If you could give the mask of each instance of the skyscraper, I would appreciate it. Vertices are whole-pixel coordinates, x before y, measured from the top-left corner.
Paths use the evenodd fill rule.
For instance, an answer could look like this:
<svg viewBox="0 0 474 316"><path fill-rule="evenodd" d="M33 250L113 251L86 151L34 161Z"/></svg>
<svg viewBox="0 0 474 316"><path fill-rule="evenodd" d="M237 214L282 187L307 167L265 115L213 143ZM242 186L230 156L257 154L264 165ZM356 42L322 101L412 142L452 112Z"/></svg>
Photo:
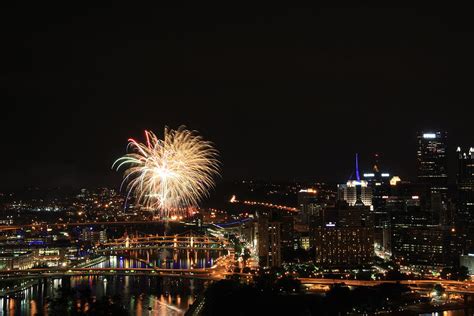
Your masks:
<svg viewBox="0 0 474 316"><path fill-rule="evenodd" d="M256 223L257 245L257 253L259 258L259 262L260 266L267 267L279 267L281 264L281 222L272 221L267 214L258 214L258 218Z"/></svg>
<svg viewBox="0 0 474 316"><path fill-rule="evenodd" d="M390 241L392 254L395 260L407 265L414 265L422 267L437 267L445 265L449 257L448 244L448 240L449 228L445 227L441 225L432 223L431 218L431 212L425 210L421 203L419 196L406 196L400 195L396 197L391 197L387 203L390 215L391 234Z"/></svg>
<svg viewBox="0 0 474 316"><path fill-rule="evenodd" d="M376 153L373 157L372 169L368 172L364 173L364 178L368 183L372 190L372 198L374 221L374 242L377 248L382 249L387 242L384 242L384 231L387 236L389 228L389 221L388 214L386 210L386 203L387 199L390 194L390 173L381 171L380 164L380 155Z"/></svg>
<svg viewBox="0 0 474 316"><path fill-rule="evenodd" d="M339 200L343 200L347 202L351 206L357 205L372 206L372 188L368 184L367 180L361 180L359 172L358 158L358 154L356 154L355 161L355 180L351 179L345 184L338 185L338 194Z"/></svg>
<svg viewBox="0 0 474 316"><path fill-rule="evenodd" d="M448 175L447 171L448 167L447 154L447 132L437 131L435 132L423 132L418 135L418 148L417 153L418 181L428 189L429 195L426 205L428 209L432 212L432 217L435 223L449 225L451 220L448 214L448 200L447 196L448 190Z"/></svg>
<svg viewBox="0 0 474 316"><path fill-rule="evenodd" d="M372 189L372 201L373 207L375 211L381 211L384 207L384 202L385 202L383 197L389 195L390 183L390 173L381 171L380 166L380 154L374 154L373 159L373 163L372 170L363 174L364 178Z"/></svg>
<svg viewBox="0 0 474 316"><path fill-rule="evenodd" d="M457 178L458 198L459 212L463 217L468 218L473 220L472 222L474 223L474 147L471 147L468 152L463 152L459 146L457 150L458 156L458 169Z"/></svg>
<svg viewBox="0 0 474 316"><path fill-rule="evenodd" d="M418 135L417 165L419 182L423 183L429 186L431 193L439 193L443 196L445 196L447 192L448 177L447 168L447 132L435 131L437 132L423 132Z"/></svg>
<svg viewBox="0 0 474 316"><path fill-rule="evenodd" d="M464 234L465 250L469 253L474 247L474 147L470 147L469 151L463 151L460 146L457 148L458 158L457 189L457 206L456 222L458 230Z"/></svg>
<svg viewBox="0 0 474 316"><path fill-rule="evenodd" d="M366 179L369 183L370 184L374 184L371 186L380 186L383 184L389 184L390 176L390 174L386 172L382 172L380 169L380 156L377 152L373 157L373 161L372 170L363 174L365 180Z"/></svg>
<svg viewBox="0 0 474 316"><path fill-rule="evenodd" d="M313 215L317 215L322 208L324 203L318 203L318 195L315 189L310 188L308 189L301 189L298 193L297 197L298 201L298 205L300 213L300 219L303 224L308 224L309 217Z"/></svg>

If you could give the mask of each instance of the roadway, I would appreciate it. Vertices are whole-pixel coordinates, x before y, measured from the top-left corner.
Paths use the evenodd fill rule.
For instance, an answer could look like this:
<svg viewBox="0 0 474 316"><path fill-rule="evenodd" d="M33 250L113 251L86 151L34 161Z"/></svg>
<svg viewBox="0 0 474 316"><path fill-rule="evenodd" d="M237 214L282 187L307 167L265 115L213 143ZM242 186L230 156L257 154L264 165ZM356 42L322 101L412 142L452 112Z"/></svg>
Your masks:
<svg viewBox="0 0 474 316"><path fill-rule="evenodd" d="M169 268L149 267L141 268L143 267L113 268L81 267L59 268L35 268L22 270L18 269L4 270L0 270L0 276L3 280L7 279L36 278L44 278L69 276L104 275L150 276L175 277L194 278L210 280L219 280L225 278L228 270L232 267L233 261L233 254L217 258L215 264L209 268L200 268L178 269ZM145 263L143 260L139 260Z"/></svg>
<svg viewBox="0 0 474 316"><path fill-rule="evenodd" d="M100 221L98 222L82 222L60 223L47 223L49 224L44 223L36 224L14 225L0 225L0 231L7 231L18 230L20 229L38 227L38 228L45 227L58 227L79 226L83 226L106 225L119 225L142 224L155 224L161 222L151 221Z"/></svg>
<svg viewBox="0 0 474 316"><path fill-rule="evenodd" d="M467 294L474 294L474 283L472 282L433 279L415 280L402 280L398 281L384 280L355 280L333 279L309 278L299 278L302 284L309 285L315 284L320 285L325 285L344 284L348 286L365 286L369 287L376 286L383 284L395 284L397 283L408 286L413 289L420 290L420 289L431 290L437 284L442 285L448 293L449 292Z"/></svg>

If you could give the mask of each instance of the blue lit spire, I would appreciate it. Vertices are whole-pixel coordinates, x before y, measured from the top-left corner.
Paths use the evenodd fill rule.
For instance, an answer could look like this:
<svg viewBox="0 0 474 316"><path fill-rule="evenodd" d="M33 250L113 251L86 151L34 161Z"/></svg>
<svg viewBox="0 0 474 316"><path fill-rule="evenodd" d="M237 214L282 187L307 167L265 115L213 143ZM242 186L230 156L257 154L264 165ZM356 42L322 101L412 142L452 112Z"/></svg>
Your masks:
<svg viewBox="0 0 474 316"><path fill-rule="evenodd" d="M356 153L355 158L355 166L356 176L356 180L358 181L362 180L360 178L359 168L358 159L358 153Z"/></svg>

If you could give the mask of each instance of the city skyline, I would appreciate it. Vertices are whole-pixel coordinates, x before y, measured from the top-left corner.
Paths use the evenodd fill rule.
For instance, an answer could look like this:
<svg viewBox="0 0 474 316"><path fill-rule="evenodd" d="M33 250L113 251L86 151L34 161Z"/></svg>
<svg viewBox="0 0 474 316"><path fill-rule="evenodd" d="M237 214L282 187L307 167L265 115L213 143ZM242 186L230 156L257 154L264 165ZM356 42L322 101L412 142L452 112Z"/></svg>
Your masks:
<svg viewBox="0 0 474 316"><path fill-rule="evenodd" d="M159 3L154 8L116 2L99 8L84 3L36 4L13 3L0 10L1 61L0 80L0 133L2 140L0 195L0 315L171 315L175 316L238 315L462 315L474 315L474 148L473 117L474 30L473 7L447 4L415 7L296 7L222 2L207 9L201 1L189 4Z"/></svg>
<svg viewBox="0 0 474 316"><path fill-rule="evenodd" d="M360 173L372 173L375 154L377 157L378 164L392 175L400 176L402 180L413 181L417 180L417 170L416 153L418 144L417 135L441 132L447 134L446 151L448 184L453 186L456 182L458 147L471 149L471 145L460 145L461 143L452 140L449 132L432 129L424 129L415 132L412 136L413 155L404 150L405 156L402 162L409 167L404 168L391 157L387 157L384 152L367 150L361 155L361 150L345 153L348 155L339 157L333 164L337 163L334 171L322 170L319 174L295 174L291 177L278 172L264 175L258 172L254 174L246 173L235 174L232 170L227 169L223 166L223 177L218 179L218 183L245 180L288 182L325 182L329 184L335 184L349 179L354 176L353 155L359 155ZM86 175L79 176L76 172L80 169L80 164L76 165L71 169L60 163L55 166L47 165L47 169L43 169L40 173L46 170L51 173L53 180L49 179L45 181L37 182L39 175L32 175L31 172L35 162L33 162L33 166L24 164L23 168L18 169L17 177L1 184L0 189L8 191L36 187L42 189L47 189L58 187L77 189L83 187L90 188L104 186L118 188L121 181L119 176L109 168L105 170L97 170ZM317 164L310 163L304 168L308 170L314 170ZM7 179L12 176L10 168L5 175ZM70 180L63 181L62 176L73 176ZM101 161L96 164L102 166L107 162ZM54 174L66 172L66 175L58 176ZM292 164L288 163L288 170L292 170ZM291 161L297 164L302 161ZM328 154L327 159L332 156ZM221 147L216 144L216 148Z"/></svg>

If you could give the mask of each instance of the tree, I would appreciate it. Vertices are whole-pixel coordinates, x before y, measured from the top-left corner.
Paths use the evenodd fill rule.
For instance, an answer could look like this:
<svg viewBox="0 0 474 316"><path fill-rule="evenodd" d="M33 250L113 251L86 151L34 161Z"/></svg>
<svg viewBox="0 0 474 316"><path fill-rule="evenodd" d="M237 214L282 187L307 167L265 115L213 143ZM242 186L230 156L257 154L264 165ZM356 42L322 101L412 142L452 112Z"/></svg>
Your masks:
<svg viewBox="0 0 474 316"><path fill-rule="evenodd" d="M204 295L206 304L205 303L204 314L207 315L219 315L219 312L228 308L232 302L236 301L238 302L240 298L238 294L237 296L240 287L240 283L235 280L221 280L214 283L209 286Z"/></svg>
<svg viewBox="0 0 474 316"><path fill-rule="evenodd" d="M276 280L274 288L278 291L284 293L288 294L295 293L300 293L302 289L301 283L302 282L290 276L284 276Z"/></svg>
<svg viewBox="0 0 474 316"><path fill-rule="evenodd" d="M399 268L398 267L394 267L394 268L388 271L386 275L386 280L402 280L406 279L406 275L400 272Z"/></svg>
<svg viewBox="0 0 474 316"><path fill-rule="evenodd" d="M445 291L445 288L440 284L436 284L433 289L434 293L435 291L437 296L441 296Z"/></svg>
<svg viewBox="0 0 474 316"><path fill-rule="evenodd" d="M452 280L464 281L468 279L469 277L469 273L468 268L464 266L459 266L461 267L447 267L442 270L440 275L443 279Z"/></svg>
<svg viewBox="0 0 474 316"><path fill-rule="evenodd" d="M244 266L246 266L247 260L251 257L251 253L249 249L248 248L244 248L242 256Z"/></svg>
<svg viewBox="0 0 474 316"><path fill-rule="evenodd" d="M359 280L370 280L372 279L372 275L371 271L365 271L361 269L359 269L356 274L356 279Z"/></svg>
<svg viewBox="0 0 474 316"><path fill-rule="evenodd" d="M376 287L380 294L384 299L388 299L392 301L398 302L402 299L403 295L410 292L410 288L408 286L400 284L399 282L398 282L394 284L388 283L384 283Z"/></svg>
<svg viewBox="0 0 474 316"><path fill-rule="evenodd" d="M282 257L285 262L307 262L311 260L311 254L310 252L300 248L296 249L296 250L292 248L286 248L282 249Z"/></svg>
<svg viewBox="0 0 474 316"><path fill-rule="evenodd" d="M344 284L336 284L331 287L331 289L326 293L325 302L328 306L328 310L336 311L344 314L350 311L352 304L351 290Z"/></svg>
<svg viewBox="0 0 474 316"><path fill-rule="evenodd" d="M272 291L277 280L277 278L276 273L275 273L271 271L266 271L262 269L261 269L258 274L254 277L254 285L259 291L268 292Z"/></svg>
<svg viewBox="0 0 474 316"><path fill-rule="evenodd" d="M468 268L464 266L460 266L459 269L458 276L458 280L463 281L468 280L470 276L469 274L469 270Z"/></svg>

